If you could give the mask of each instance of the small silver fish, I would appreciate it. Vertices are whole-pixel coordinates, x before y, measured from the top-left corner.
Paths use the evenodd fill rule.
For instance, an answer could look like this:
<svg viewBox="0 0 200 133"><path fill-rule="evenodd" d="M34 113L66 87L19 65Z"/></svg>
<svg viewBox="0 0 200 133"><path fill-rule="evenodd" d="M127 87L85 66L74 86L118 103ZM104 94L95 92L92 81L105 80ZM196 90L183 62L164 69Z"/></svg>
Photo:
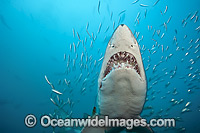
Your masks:
<svg viewBox="0 0 200 133"><path fill-rule="evenodd" d="M200 26L198 26L195 30L199 31L200 30Z"/></svg>
<svg viewBox="0 0 200 133"><path fill-rule="evenodd" d="M198 20L198 16L196 16L196 18L194 22L195 24Z"/></svg>
<svg viewBox="0 0 200 133"><path fill-rule="evenodd" d="M93 41L91 40L90 46L92 49L93 45Z"/></svg>
<svg viewBox="0 0 200 133"><path fill-rule="evenodd" d="M160 35L160 30L158 30L156 31L158 36Z"/></svg>
<svg viewBox="0 0 200 133"><path fill-rule="evenodd" d="M88 30L89 25L89 21L86 26L86 30Z"/></svg>
<svg viewBox="0 0 200 133"><path fill-rule="evenodd" d="M115 27L115 22L113 20L113 31Z"/></svg>
<svg viewBox="0 0 200 133"><path fill-rule="evenodd" d="M184 22L183 26L184 28L187 24L187 22Z"/></svg>
<svg viewBox="0 0 200 133"><path fill-rule="evenodd" d="M197 49L194 53L196 54L199 50ZM199 56L199 54L197 57L198 60Z"/></svg>
<svg viewBox="0 0 200 133"><path fill-rule="evenodd" d="M45 74L45 79L49 85L53 85L52 84L48 79L46 75Z"/></svg>
<svg viewBox="0 0 200 133"><path fill-rule="evenodd" d="M154 28L154 31L152 35L152 37L154 37L156 30Z"/></svg>
<svg viewBox="0 0 200 133"><path fill-rule="evenodd" d="M80 42L81 40L78 32L76 32L77 34L77 36L78 38Z"/></svg>
<svg viewBox="0 0 200 133"><path fill-rule="evenodd" d="M111 20L112 20L113 12L111 12L110 19Z"/></svg>
<svg viewBox="0 0 200 133"><path fill-rule="evenodd" d="M147 9L145 9L144 18L146 18L147 13Z"/></svg>
<svg viewBox="0 0 200 133"><path fill-rule="evenodd" d="M181 113L188 112L191 110L187 108L184 108L181 112Z"/></svg>
<svg viewBox="0 0 200 133"><path fill-rule="evenodd" d="M164 26L167 31L167 26L165 22L164 21Z"/></svg>
<svg viewBox="0 0 200 133"><path fill-rule="evenodd" d="M173 54L169 54L168 58L169 57L170 58Z"/></svg>
<svg viewBox="0 0 200 133"><path fill-rule="evenodd" d="M170 16L167 22L167 25L171 20L172 16Z"/></svg>
<svg viewBox="0 0 200 133"><path fill-rule="evenodd" d="M101 28L102 24L100 23L97 34L100 33Z"/></svg>
<svg viewBox="0 0 200 133"><path fill-rule="evenodd" d="M142 4L139 5L142 7L148 7L148 5Z"/></svg>
<svg viewBox="0 0 200 133"><path fill-rule="evenodd" d="M189 43L189 44L193 42L193 39L191 39Z"/></svg>
<svg viewBox="0 0 200 133"><path fill-rule="evenodd" d="M198 39L194 42L197 43L199 42L199 38L196 38ZM198 45L199 45L199 44L198 43Z"/></svg>
<svg viewBox="0 0 200 133"><path fill-rule="evenodd" d="M104 57L102 57L97 61L101 61Z"/></svg>
<svg viewBox="0 0 200 133"><path fill-rule="evenodd" d="M192 17L189 19L191 20L195 17L198 12L197 10Z"/></svg>
<svg viewBox="0 0 200 133"><path fill-rule="evenodd" d="M81 91L81 95L82 94L86 91L86 88L84 86Z"/></svg>
<svg viewBox="0 0 200 133"><path fill-rule="evenodd" d="M195 47L196 50L200 45L200 44L197 44Z"/></svg>
<svg viewBox="0 0 200 133"><path fill-rule="evenodd" d="M67 85L68 87L69 85L69 81L68 83L67 79L64 79L64 80Z"/></svg>
<svg viewBox="0 0 200 133"><path fill-rule="evenodd" d="M74 28L72 29L73 33L73 37L75 38L75 32Z"/></svg>
<svg viewBox="0 0 200 133"><path fill-rule="evenodd" d="M54 89L51 90L57 94L62 95L62 93Z"/></svg>
<svg viewBox="0 0 200 133"><path fill-rule="evenodd" d="M121 11L118 15L119 16L127 11L125 10Z"/></svg>
<svg viewBox="0 0 200 133"><path fill-rule="evenodd" d="M168 6L166 6L164 13L165 14L167 12Z"/></svg>
<svg viewBox="0 0 200 133"><path fill-rule="evenodd" d="M75 59L73 59L73 67L75 67Z"/></svg>
<svg viewBox="0 0 200 133"><path fill-rule="evenodd" d="M51 97L50 100L51 100L53 104L57 106L57 105L53 99Z"/></svg>
<svg viewBox="0 0 200 133"><path fill-rule="evenodd" d="M90 38L91 38L91 36L87 29L86 30L86 31Z"/></svg>
<svg viewBox="0 0 200 133"><path fill-rule="evenodd" d="M118 21L118 25L119 25L121 20L121 16L120 16Z"/></svg>
<svg viewBox="0 0 200 133"><path fill-rule="evenodd" d="M139 11L136 17L135 22L137 21L137 20L140 16L140 12Z"/></svg>
<svg viewBox="0 0 200 133"><path fill-rule="evenodd" d="M162 11L160 11L161 15L163 15Z"/></svg>
<svg viewBox="0 0 200 133"><path fill-rule="evenodd" d="M166 52L169 48L169 47L168 45L165 50Z"/></svg>
<svg viewBox="0 0 200 133"><path fill-rule="evenodd" d="M64 52L64 62L66 59L66 54Z"/></svg>
<svg viewBox="0 0 200 133"><path fill-rule="evenodd" d="M99 0L98 5L98 12L100 15L100 3L101 5L100 1L101 0Z"/></svg>
<svg viewBox="0 0 200 133"><path fill-rule="evenodd" d="M134 4L138 2L140 0L135 0L135 1L131 3Z"/></svg>
<svg viewBox="0 0 200 133"><path fill-rule="evenodd" d="M191 13L189 13L185 20L187 20L191 15Z"/></svg>
<svg viewBox="0 0 200 133"><path fill-rule="evenodd" d="M108 26L105 31L104 33L105 33L109 30L109 26Z"/></svg>
<svg viewBox="0 0 200 133"><path fill-rule="evenodd" d="M70 44L70 52L72 49L72 44Z"/></svg>
<svg viewBox="0 0 200 133"><path fill-rule="evenodd" d="M161 39L164 37L165 33L163 33L161 37Z"/></svg>
<svg viewBox="0 0 200 133"><path fill-rule="evenodd" d="M161 0L157 0L153 5L154 6Z"/></svg>
<svg viewBox="0 0 200 133"><path fill-rule="evenodd" d="M75 54L76 52L76 47L73 41L74 51Z"/></svg>

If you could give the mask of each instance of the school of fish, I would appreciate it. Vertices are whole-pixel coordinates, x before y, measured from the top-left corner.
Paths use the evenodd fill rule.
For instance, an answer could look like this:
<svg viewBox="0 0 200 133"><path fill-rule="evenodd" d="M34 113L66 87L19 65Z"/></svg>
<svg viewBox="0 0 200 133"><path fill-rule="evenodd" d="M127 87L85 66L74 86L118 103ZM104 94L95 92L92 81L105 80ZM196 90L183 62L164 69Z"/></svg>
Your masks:
<svg viewBox="0 0 200 133"><path fill-rule="evenodd" d="M191 98L195 93L199 93L200 88L199 84L200 80L200 69L194 64L198 64L200 56L199 52L200 48L199 39L200 26L199 17L199 12L195 11L187 14L182 20L182 22L178 22L182 28L170 29L170 26L173 20L173 14L167 14L170 7L166 6L157 13L164 18L160 25L152 24L146 25L144 23L150 11L149 8L155 8L157 4L162 2L159 0L155 1L153 5L148 5L137 0L134 1L130 2L130 5L140 7L144 10L138 12L134 19L132 17L132 25L128 25L133 29L133 33L138 42L144 64L144 68L146 72L148 85L146 102L141 117L146 119L155 118L169 118L167 117L175 118L177 122L177 127L172 130L179 131L186 131L187 129L180 125L183 121L182 117L185 113L189 113L193 111L200 111L200 105L193 105L189 98L185 98L184 94ZM45 80L51 89L50 101L55 105L55 112L48 114L52 117L58 118L67 117L73 117L78 109L80 104L83 104L85 98L89 96L92 100L87 104L91 105L91 111L96 104L97 90L97 82L104 55L106 45L115 28L120 24L122 24L127 16L128 8L117 13L110 11L109 17L110 25L106 25L102 22L96 23L96 30L90 28L90 22L85 24L85 30L79 33L79 29L72 28L72 36L75 42L68 42L66 45L67 49L65 54L64 52L63 62L65 62L65 70L58 75L55 76L60 77L56 82L53 77L49 77L48 75L44 75ZM96 8L96 15L103 15L101 8L103 8L103 1L98 0ZM191 30L196 36L192 38L193 36L186 34L186 28L190 25L197 27ZM168 104L171 106L157 106L157 103L162 103L160 102ZM145 33L139 28L134 28L140 26L145 27ZM167 131L172 129L164 128L160 131ZM166 44L165 40L171 41L171 44ZM174 114L175 109L180 111ZM176 84L176 82L181 82L182 84ZM191 107L197 109L192 111ZM99 47L105 47L103 49Z"/></svg>

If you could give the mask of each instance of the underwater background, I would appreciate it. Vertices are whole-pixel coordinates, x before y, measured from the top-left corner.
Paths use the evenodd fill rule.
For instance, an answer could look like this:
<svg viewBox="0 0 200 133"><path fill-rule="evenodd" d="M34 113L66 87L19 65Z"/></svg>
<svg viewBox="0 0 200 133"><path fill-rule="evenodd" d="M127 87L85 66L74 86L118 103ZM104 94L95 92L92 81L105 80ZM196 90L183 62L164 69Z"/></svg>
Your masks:
<svg viewBox="0 0 200 133"><path fill-rule="evenodd" d="M0 132L4 133L17 132L79 132L81 128L58 128L54 129L51 127L45 128L41 126L39 121L35 127L31 128L26 127L24 123L25 117L29 114L33 114L39 119L41 115L46 114L56 117L83 118L85 113L91 114L94 106L96 106L97 84L98 77L106 47L109 40L116 27L120 24L125 24L130 28L137 40L140 46L148 83L147 97L141 117L148 119L155 118L176 118L176 128L155 127L152 129L156 132L199 132L200 128L200 59L200 40L200 23L199 16L200 0L110 0L0 0L0 74L1 78L0 83ZM55 90L63 94L53 93L51 84Z"/></svg>

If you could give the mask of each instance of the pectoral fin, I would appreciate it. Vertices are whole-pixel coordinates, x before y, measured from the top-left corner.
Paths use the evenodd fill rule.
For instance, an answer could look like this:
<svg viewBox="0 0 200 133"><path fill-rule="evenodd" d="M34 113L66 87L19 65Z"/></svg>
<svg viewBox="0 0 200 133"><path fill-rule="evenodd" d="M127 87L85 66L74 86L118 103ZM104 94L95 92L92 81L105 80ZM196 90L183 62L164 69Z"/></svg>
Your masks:
<svg viewBox="0 0 200 133"><path fill-rule="evenodd" d="M134 129L128 130L127 131L127 132L131 132L142 133L154 133L152 129L150 129L152 128L148 126L142 127L144 126L139 126L137 127L132 128ZM139 116L137 116L136 119L141 119L139 120L143 119Z"/></svg>

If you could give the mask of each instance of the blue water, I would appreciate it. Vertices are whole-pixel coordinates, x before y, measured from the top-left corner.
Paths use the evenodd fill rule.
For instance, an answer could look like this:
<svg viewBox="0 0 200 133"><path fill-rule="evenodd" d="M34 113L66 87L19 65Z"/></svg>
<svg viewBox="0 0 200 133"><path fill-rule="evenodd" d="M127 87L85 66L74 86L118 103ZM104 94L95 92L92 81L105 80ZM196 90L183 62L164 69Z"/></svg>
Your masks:
<svg viewBox="0 0 200 133"><path fill-rule="evenodd" d="M156 118L175 118L180 117L180 121L176 121L176 127L168 129L164 128L153 128L154 131L161 132L186 132L199 132L200 112L199 96L200 92L200 48L198 39L200 36L198 27L200 26L199 15L198 11L192 20L191 18L199 9L200 1L196 0L161 0L154 6L155 1L140 0L133 5L131 0L124 1L116 0L100 0L100 5L98 9L99 1L89 0L4 0L0 0L0 77L1 75L0 86L1 90L0 97L0 132L53 132L53 127L43 128L38 122L36 126L32 128L26 127L24 123L25 116L29 114L33 114L39 119L42 114L50 114L61 117L71 113L71 117L75 117L82 118L84 113L91 114L97 93L97 80L100 70L102 61L98 61L104 54L108 42L115 28L122 23L126 24L132 31L137 38L140 46L145 70L149 65L149 68L146 72L148 83L147 100L144 107L153 107L143 111L141 116L147 119ZM49 81L54 85L55 89L63 93L59 98L60 103L68 102L68 97L72 105L67 104L64 108L65 114L61 111L51 102L50 98L58 101L56 94L52 93L51 86L45 81L45 74ZM181 113L188 101L192 103L187 107L191 111ZM88 23L88 31L94 39L90 38L85 30ZM177 103L171 102L171 98L178 102L183 100L183 102ZM98 31L100 23L102 25L99 34ZM149 5L146 7L139 6L140 4ZM73 41L76 46L76 51L74 51ZM166 23L171 15L171 21ZM81 53L84 55L81 62ZM73 35L73 28L75 32L75 38ZM66 85L65 80L68 81L69 85ZM94 47L90 47L92 41ZM164 13L167 5L168 10ZM140 14L137 21L136 16ZM76 36L78 32L80 39ZM70 51L70 44L72 44L72 48ZM63 130L58 128L55 131ZM83 65L80 70L80 64ZM164 21L167 26L163 25ZM154 29L156 34L153 35ZM190 13L192 14L186 19ZM185 21L187 23L184 28ZM164 32L163 39L161 37ZM83 40L84 44L79 40ZM66 59L63 58L66 54ZM187 36L184 40L185 34ZM82 93L83 87L85 89ZM105 30L109 27L108 31ZM164 50L162 51L162 45Z"/></svg>

